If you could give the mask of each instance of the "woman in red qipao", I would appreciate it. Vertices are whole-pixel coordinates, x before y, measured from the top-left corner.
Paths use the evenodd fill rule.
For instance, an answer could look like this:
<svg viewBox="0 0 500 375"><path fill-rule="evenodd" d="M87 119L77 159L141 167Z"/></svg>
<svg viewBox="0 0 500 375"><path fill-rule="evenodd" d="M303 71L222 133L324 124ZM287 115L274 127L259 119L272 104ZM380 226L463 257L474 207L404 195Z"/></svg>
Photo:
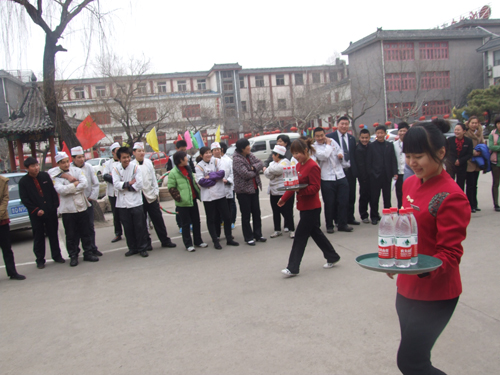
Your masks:
<svg viewBox="0 0 500 375"><path fill-rule="evenodd" d="M415 173L404 182L403 189L404 208L412 206L418 226L418 239L419 253L435 257L442 261L442 266L432 272L415 275L398 274L396 306L401 328L401 343L398 351L397 362L400 371L406 375L423 375L446 374L431 365L431 349L452 316L462 290L459 265L463 251L462 242L466 237L466 230L470 220L470 207L466 195L444 169L443 162L445 158L447 142L443 134L446 123L420 123L415 125L406 133L403 148L407 163Z"/></svg>

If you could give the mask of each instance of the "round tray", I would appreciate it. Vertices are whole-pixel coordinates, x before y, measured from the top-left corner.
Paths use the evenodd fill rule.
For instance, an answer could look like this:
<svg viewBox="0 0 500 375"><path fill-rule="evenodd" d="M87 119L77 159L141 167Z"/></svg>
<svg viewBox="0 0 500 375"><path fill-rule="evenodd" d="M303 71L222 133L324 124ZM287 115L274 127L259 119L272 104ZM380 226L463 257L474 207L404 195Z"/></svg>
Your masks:
<svg viewBox="0 0 500 375"><path fill-rule="evenodd" d="M387 267L383 267L379 266L378 261L378 253L371 253L369 254L365 254L357 257L356 262L362 267L372 271L378 272L400 274L404 274L415 275L419 274L433 271L442 265L442 260L429 256L421 254L418 255L418 262L416 265L412 265L408 268L399 268L395 266Z"/></svg>
<svg viewBox="0 0 500 375"><path fill-rule="evenodd" d="M302 189L308 186L308 184L299 184L297 185L285 187L281 187L277 188L278 191L282 191L295 190Z"/></svg>

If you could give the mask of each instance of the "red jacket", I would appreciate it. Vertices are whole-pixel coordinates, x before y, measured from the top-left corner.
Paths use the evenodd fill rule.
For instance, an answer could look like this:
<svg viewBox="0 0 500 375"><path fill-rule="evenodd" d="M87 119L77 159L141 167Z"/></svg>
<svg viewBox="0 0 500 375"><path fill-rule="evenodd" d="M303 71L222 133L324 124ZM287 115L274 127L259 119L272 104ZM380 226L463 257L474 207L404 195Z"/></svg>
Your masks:
<svg viewBox="0 0 500 375"><path fill-rule="evenodd" d="M397 284L399 294L411 299L432 301L452 299L458 297L462 291L461 279L459 269L459 265L463 252L462 242L466 237L466 230L471 218L470 205L465 195L448 173L444 169L441 174L430 179L424 183L414 175L408 178L403 184L403 203L404 207L414 206L414 213L418 227L418 253L435 257L443 261L443 265L426 277L420 278L416 275L398 275Z"/></svg>
<svg viewBox="0 0 500 375"><path fill-rule="evenodd" d="M319 198L319 193L321 186L321 170L318 164L311 158L303 165L299 162L296 167L299 180L299 184L309 184L306 188L302 189L297 192L297 208L299 211L312 210L317 208L321 208L321 202ZM293 196L294 192L292 191L288 191L282 196L281 200L285 202Z"/></svg>

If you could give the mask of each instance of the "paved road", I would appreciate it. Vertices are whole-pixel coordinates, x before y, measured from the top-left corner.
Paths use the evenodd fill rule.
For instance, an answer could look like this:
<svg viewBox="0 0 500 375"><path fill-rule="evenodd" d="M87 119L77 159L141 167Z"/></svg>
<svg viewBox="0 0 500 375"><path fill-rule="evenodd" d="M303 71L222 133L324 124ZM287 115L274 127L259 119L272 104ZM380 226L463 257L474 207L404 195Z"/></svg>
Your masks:
<svg viewBox="0 0 500 375"><path fill-rule="evenodd" d="M104 255L98 263L81 262L76 268L49 262L44 270L35 269L30 230L13 233L14 249L19 272L27 276L27 281L9 281L2 269L0 273L0 366L2 374L183 374L336 374L340 375L399 374L395 361L400 335L395 307L395 282L384 275L364 270L355 264L354 259L361 254L374 251L377 227L363 224L352 233L336 233L328 235L342 259L334 269L322 269L324 258L312 240L304 256L300 277L283 279L280 270L286 266L291 243L289 238L281 237L256 246L225 247L221 252L210 247L190 254L184 250L172 216L164 215L165 222L178 247L174 249L162 249L156 241L149 258L125 257L125 240L111 245L112 228L97 228L97 243ZM500 366L500 327L498 230L500 215L491 209L490 174L480 177L479 190L480 213L474 214L469 228L461 267L464 289L454 316L432 352L435 365L450 374L497 374ZM261 194L264 233L268 236L273 231L267 195ZM242 242L241 226L235 230L236 240ZM210 236L205 232L202 237L208 242ZM172 208L172 201L164 206Z"/></svg>

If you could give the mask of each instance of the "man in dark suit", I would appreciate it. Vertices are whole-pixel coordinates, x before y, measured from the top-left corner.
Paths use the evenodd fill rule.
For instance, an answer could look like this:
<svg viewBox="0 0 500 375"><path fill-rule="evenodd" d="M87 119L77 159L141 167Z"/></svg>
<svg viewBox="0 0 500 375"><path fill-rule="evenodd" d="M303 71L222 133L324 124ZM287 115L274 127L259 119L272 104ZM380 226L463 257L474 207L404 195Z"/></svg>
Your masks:
<svg viewBox="0 0 500 375"><path fill-rule="evenodd" d="M377 225L380 218L378 210L379 199L381 190L383 195L384 208L391 208L391 187L392 179L397 180L398 176L398 167L393 143L385 141L387 129L384 125L378 125L375 132L376 137L376 141L372 143L368 149L367 156L367 169L369 174L371 194L370 199L370 215L373 225Z"/></svg>
<svg viewBox="0 0 500 375"><path fill-rule="evenodd" d="M355 156L356 144L356 140L352 135L348 133L350 121L346 116L342 116L337 121L337 131L327 134L326 136L333 139L338 143L344 154L342 164L349 186L349 198L347 220L348 224L355 225L359 225L361 222L356 221L354 215L354 209L356 198L356 179L358 175L357 165ZM334 217L336 221L336 211L334 208Z"/></svg>
<svg viewBox="0 0 500 375"><path fill-rule="evenodd" d="M368 224L370 223L368 211L368 207L370 202L370 189L369 176L366 163L367 163L367 155L370 144L370 134L368 129L361 129L359 137L359 141L356 148L356 161L358 169L359 195L359 212L362 222Z"/></svg>
<svg viewBox="0 0 500 375"><path fill-rule="evenodd" d="M66 263L62 257L59 245L58 232L58 222L57 209L59 206L59 199L49 175L45 172L41 172L38 161L34 157L29 157L24 162L24 166L28 169L28 174L21 178L19 182L19 190L20 198L23 204L28 210L34 238L33 249L36 258L37 268L42 269L45 267L45 232L49 239L52 257L55 262L60 263Z"/></svg>

